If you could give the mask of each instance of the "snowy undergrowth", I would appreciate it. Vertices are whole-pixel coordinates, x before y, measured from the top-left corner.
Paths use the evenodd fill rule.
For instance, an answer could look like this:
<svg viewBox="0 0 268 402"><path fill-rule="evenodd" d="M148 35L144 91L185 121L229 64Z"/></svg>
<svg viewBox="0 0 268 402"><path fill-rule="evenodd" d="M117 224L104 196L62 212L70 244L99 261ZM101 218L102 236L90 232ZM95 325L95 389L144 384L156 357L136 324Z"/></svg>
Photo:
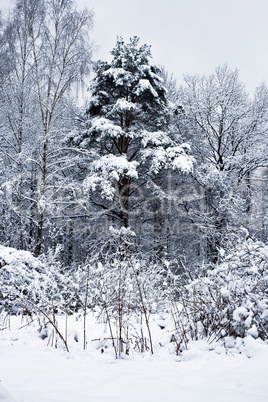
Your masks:
<svg viewBox="0 0 268 402"><path fill-rule="evenodd" d="M182 284L179 278L167 269L162 271L157 267L148 267L145 262L133 258L129 252L134 234L130 230L118 231L113 230L111 240L100 249L99 253L83 267L79 267L76 272L65 273L54 257L49 256L41 262L33 257L27 252L4 247L0 247L0 311L13 315L23 314L38 321L42 337L48 337L52 345L57 337L63 342L68 351L68 322L72 314L79 311L84 325L83 336L84 350L87 340L86 321L91 313L98 311L99 320L106 323L106 343L112 344L115 356L128 355L134 349L144 352L154 353L154 344L163 342L154 340L151 332L152 320L156 313L168 316L172 323L160 325L162 329L169 328L169 339L175 344L174 351L178 354L187 349L190 341L204 339L210 344L217 340L232 336L242 338L249 336L266 340L268 336L268 246L250 239L240 243L232 250L227 253L222 253L222 261L218 264L187 284ZM63 316L66 323L64 329L59 328L59 322ZM104 336L101 332L98 337Z"/></svg>
<svg viewBox="0 0 268 402"><path fill-rule="evenodd" d="M4 402L15 402L5 389L14 396L17 402L90 402L107 401L154 401L173 400L174 396L186 401L223 402L231 401L242 402L266 402L268 395L267 378L268 374L267 313L267 246L249 240L238 245L233 251L223 255L220 264L185 286L167 269L161 281L161 275L153 276L144 264L123 258L125 251L120 247L117 257L105 263L104 253L101 265L97 262L97 272L93 261L89 261L86 267L67 277L52 257L41 262L35 259L28 253L0 247L1 266L0 270L1 288L0 345L1 350L0 369L0 394ZM153 344L150 348L146 314ZM113 344L116 339L118 348L123 347L117 354ZM226 323L231 331L226 331Z"/></svg>
<svg viewBox="0 0 268 402"><path fill-rule="evenodd" d="M230 336L243 338L249 335L255 338L268 339L268 247L261 242L249 240L240 243L230 252L222 255L222 261L217 265L185 286L181 299L183 307L176 315L176 320L181 322L178 337L181 345L185 340L206 338L209 342Z"/></svg>
<svg viewBox="0 0 268 402"><path fill-rule="evenodd" d="M100 322L98 312L92 313L88 313L86 328L86 348L84 348L84 327L83 316L80 314L75 314L67 318L62 315L56 317L57 323L57 327L62 334L66 334L66 343L69 349L69 353L66 350L65 344L57 334L53 326L48 324L44 326L44 322L43 317L11 316L2 314L0 317L0 332L1 340L10 341L14 346L14 342L22 343L27 339L29 344L33 342L43 350L45 348L58 350L59 354L70 358L76 354L85 356L89 356L106 361L113 362L115 358L107 322ZM249 358L253 357L258 345L268 352L268 342L249 335L243 338L227 336L218 341L215 340L208 343L207 339L193 340L189 341L188 348L177 354L173 353L176 346L172 335L174 332L172 319L169 315L163 316L164 315L153 314L150 323L154 341L154 355L147 353L140 353L140 349L135 344L135 337L129 340L132 344L130 355L124 354L121 355L121 360L136 360L140 355L143 359L154 360L160 358L168 358L175 361L185 361L189 360L189 356L197 357L201 354L208 352L227 355L243 354Z"/></svg>

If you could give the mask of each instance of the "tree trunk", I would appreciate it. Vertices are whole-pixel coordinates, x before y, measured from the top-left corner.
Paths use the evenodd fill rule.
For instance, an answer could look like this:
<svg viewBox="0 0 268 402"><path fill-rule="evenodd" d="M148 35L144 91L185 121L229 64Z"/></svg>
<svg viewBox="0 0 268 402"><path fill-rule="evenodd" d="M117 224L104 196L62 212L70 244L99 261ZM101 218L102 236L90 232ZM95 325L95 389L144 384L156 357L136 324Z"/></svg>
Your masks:
<svg viewBox="0 0 268 402"><path fill-rule="evenodd" d="M130 191L131 179L127 178L122 178L122 182L119 186L119 194L120 210L121 226L128 228L129 226L129 205Z"/></svg>
<svg viewBox="0 0 268 402"><path fill-rule="evenodd" d="M45 131L44 136L45 137L44 142L42 160L43 165L42 168L42 174L40 190L40 195L38 209L39 210L38 221L37 236L35 252L35 256L39 256L41 252L43 236L44 213L44 198L46 187L47 165L48 138L47 135L48 135L47 131Z"/></svg>

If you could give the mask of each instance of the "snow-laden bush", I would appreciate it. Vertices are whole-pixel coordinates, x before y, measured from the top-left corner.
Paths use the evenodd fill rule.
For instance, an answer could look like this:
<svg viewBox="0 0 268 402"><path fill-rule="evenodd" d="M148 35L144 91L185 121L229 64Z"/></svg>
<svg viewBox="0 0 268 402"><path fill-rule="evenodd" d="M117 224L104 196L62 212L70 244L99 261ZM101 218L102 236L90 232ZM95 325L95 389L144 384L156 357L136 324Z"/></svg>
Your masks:
<svg viewBox="0 0 268 402"><path fill-rule="evenodd" d="M232 252L222 256L222 261L213 269L207 271L206 275L192 281L187 285L181 295L181 308L177 315L183 329L179 334L180 340L179 344L185 343L182 334L187 333L187 338L197 339L201 337L206 337L211 340L219 339L225 336L243 337L249 335L267 340L268 334L268 246L260 242L249 239L238 244Z"/></svg>
<svg viewBox="0 0 268 402"><path fill-rule="evenodd" d="M27 299L33 303L39 303L46 280L45 273L45 266L37 259L32 256L30 252L24 251L2 246L0 246L0 309L3 309L11 313L15 313L31 309L29 305L23 305L22 301ZM18 303L19 300L22 303Z"/></svg>
<svg viewBox="0 0 268 402"><path fill-rule="evenodd" d="M55 256L50 252L46 257L44 256L40 259L33 257L30 252L2 246L0 246L0 311L3 310L12 314L39 312L42 311L48 313L55 312L66 309L75 308L75 292L70 285L71 276L65 276L56 260Z"/></svg>
<svg viewBox="0 0 268 402"><path fill-rule="evenodd" d="M128 354L131 346L143 352L149 349L153 354L153 346L150 328L150 314L157 311L162 298L161 291L162 276L150 266L132 255L131 251L135 237L135 233L125 227L118 230L111 228L110 238L99 247L97 252L92 254L86 266L79 269L76 274L79 287L79 293L85 314L88 309L93 309L99 312L99 318L107 324L108 335L105 339L111 342L117 358L123 353Z"/></svg>
<svg viewBox="0 0 268 402"><path fill-rule="evenodd" d="M79 286L76 280L75 273L78 268L70 267L64 267L60 261L60 255L62 251L61 246L57 246L56 249L49 249L47 253L39 257L46 269L46 286L43 293L42 308L46 309L46 303L48 303L48 311L53 306L54 313L63 312L70 314L77 311L82 308L79 298Z"/></svg>

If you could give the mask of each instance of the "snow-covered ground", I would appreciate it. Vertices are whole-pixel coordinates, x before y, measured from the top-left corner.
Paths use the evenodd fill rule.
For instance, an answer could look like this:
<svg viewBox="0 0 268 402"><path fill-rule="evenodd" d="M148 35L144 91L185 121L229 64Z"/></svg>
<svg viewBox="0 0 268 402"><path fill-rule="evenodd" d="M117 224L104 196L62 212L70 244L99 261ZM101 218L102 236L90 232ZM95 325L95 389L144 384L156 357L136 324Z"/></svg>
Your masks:
<svg viewBox="0 0 268 402"><path fill-rule="evenodd" d="M6 389L0 384L0 401L9 402L15 402L14 398L10 395Z"/></svg>
<svg viewBox="0 0 268 402"><path fill-rule="evenodd" d="M85 402L125 402L150 401L159 402L179 400L185 402L253 402L268 402L268 345L262 341L247 337L246 339L228 340L227 349L218 343L208 344L205 340L191 343L188 350L177 356L172 353L174 346L170 341L170 333L166 330L161 330L156 319L152 321L152 329L155 351L153 357L149 354L141 355L133 350L128 358L115 360L111 346L101 352L101 341L90 341L97 338L103 330L102 324L95 324L94 316L89 316L87 322L87 350L83 352L82 321L73 316L68 319L68 341L70 353L66 352L60 342L57 349L47 345L48 339L41 339L34 324L20 329L25 323L21 323L19 317L11 317L11 327L0 330L0 400L7 402Z"/></svg>

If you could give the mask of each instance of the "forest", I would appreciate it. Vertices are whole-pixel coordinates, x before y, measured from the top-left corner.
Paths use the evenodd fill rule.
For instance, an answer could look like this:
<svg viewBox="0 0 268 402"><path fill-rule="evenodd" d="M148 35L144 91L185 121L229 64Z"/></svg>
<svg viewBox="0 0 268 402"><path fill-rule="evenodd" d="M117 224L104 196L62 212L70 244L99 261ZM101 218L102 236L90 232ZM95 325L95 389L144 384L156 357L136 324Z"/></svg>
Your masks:
<svg viewBox="0 0 268 402"><path fill-rule="evenodd" d="M96 60L91 35L94 25L94 14L86 9L80 11L72 0L16 0L7 18L1 17L0 36L0 170L0 311L5 329L11 316L37 317L40 336L51 344L61 343L65 350L69 350L67 325L68 317L78 314L83 325L83 349L88 348L87 317L93 312L108 328L100 348L103 354L107 346L117 358L130 355L130 350L155 354L152 317L162 313L163 323L158 326L165 331L164 315L170 322L169 339L177 356L186 350L191 340L204 339L218 341L231 337L251 337L267 340L268 330L268 162L268 89L265 83L260 83L253 96L249 96L237 70L232 70L226 65L220 65L209 75L186 75L180 84L166 68L153 63L153 50L137 36L130 38L117 37L110 61ZM62 317L66 317L65 329L59 327Z"/></svg>

